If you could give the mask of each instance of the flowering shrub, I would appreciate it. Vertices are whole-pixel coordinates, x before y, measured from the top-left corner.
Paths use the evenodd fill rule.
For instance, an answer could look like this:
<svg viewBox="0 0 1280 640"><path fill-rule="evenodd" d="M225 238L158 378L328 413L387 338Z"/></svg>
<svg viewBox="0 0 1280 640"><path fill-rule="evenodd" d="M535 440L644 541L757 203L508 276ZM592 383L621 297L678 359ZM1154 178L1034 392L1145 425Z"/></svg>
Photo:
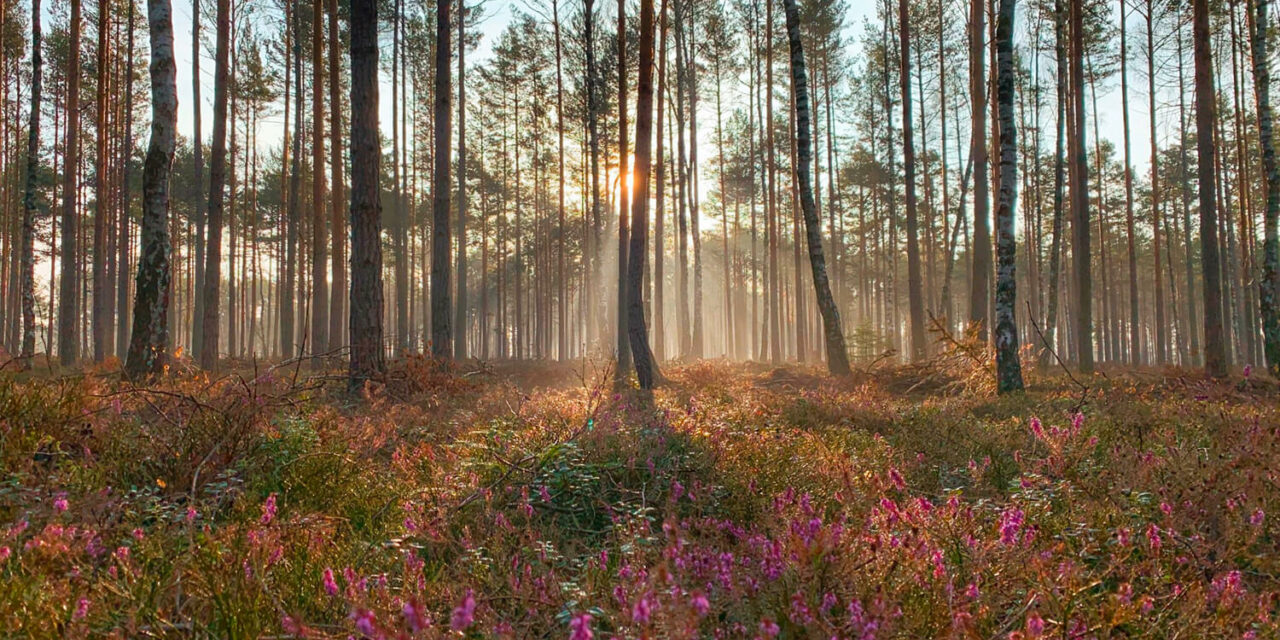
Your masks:
<svg viewBox="0 0 1280 640"><path fill-rule="evenodd" d="M1041 380L1020 397L893 390L874 380L833 381L804 371L701 363L665 372L671 381L652 396L572 384L572 374L546 365L540 389L516 383L525 370L463 378L416 359L356 404L335 387L275 371L217 381L182 378L145 391L91 376L77 382L0 379L0 460L0 635L27 637L166 636L360 638L932 638L1276 637L1280 563L1275 512L1280 506L1280 427L1274 390L1255 380L1218 386L1160 386L1132 377L1102 381L1081 412L1072 412L1079 396L1056 380Z"/></svg>

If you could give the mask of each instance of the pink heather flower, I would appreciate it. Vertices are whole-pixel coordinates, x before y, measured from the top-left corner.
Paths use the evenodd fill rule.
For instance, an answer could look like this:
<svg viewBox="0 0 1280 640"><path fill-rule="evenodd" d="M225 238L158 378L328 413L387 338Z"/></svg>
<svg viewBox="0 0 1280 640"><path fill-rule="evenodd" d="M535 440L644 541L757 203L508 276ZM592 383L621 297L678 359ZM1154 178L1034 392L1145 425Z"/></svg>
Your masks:
<svg viewBox="0 0 1280 640"><path fill-rule="evenodd" d="M1158 552L1162 546L1162 540L1160 534L1160 530L1158 526L1153 523L1148 526L1146 534L1148 539L1149 545L1152 550Z"/></svg>
<svg viewBox="0 0 1280 640"><path fill-rule="evenodd" d="M1263 509L1257 508L1250 517L1249 521L1252 526L1259 526L1263 524L1265 517L1265 513Z"/></svg>
<svg viewBox="0 0 1280 640"><path fill-rule="evenodd" d="M5 562L11 555L11 550L9 546L0 547L0 563Z"/></svg>
<svg viewBox="0 0 1280 640"><path fill-rule="evenodd" d="M570 621L570 640L592 640L594 636L591 626L592 616L586 612L573 617Z"/></svg>
<svg viewBox="0 0 1280 640"><path fill-rule="evenodd" d="M461 631L466 629L471 626L474 621L474 614L476 603L473 591L469 588L462 601L453 611L451 621L451 628L456 631Z"/></svg>
<svg viewBox="0 0 1280 640"><path fill-rule="evenodd" d="M132 536L137 540L143 540L145 536L144 531L140 528L136 528L132 530Z"/></svg>
<svg viewBox="0 0 1280 640"><path fill-rule="evenodd" d="M1131 539L1131 532L1127 527L1118 528L1116 535L1117 541L1121 546L1129 546Z"/></svg>
<svg viewBox="0 0 1280 640"><path fill-rule="evenodd" d="M706 595L701 593L695 593L691 600L691 604L696 613L701 617L706 615L710 608L710 604Z"/></svg>
<svg viewBox="0 0 1280 640"><path fill-rule="evenodd" d="M769 638L773 638L778 636L780 632L779 626L771 620L766 619L759 624L760 631L763 637Z"/></svg>
<svg viewBox="0 0 1280 640"><path fill-rule="evenodd" d="M1038 613L1032 612L1026 621L1026 629L1027 637L1032 638L1038 638L1044 634L1045 623Z"/></svg>
<svg viewBox="0 0 1280 640"><path fill-rule="evenodd" d="M358 609L351 614L358 632L365 636L373 637L377 634L374 615L372 611L365 609Z"/></svg>
<svg viewBox="0 0 1280 640"><path fill-rule="evenodd" d="M56 511L60 513L67 511L69 506L67 500L64 496L60 496L54 500L53 505Z"/></svg>
<svg viewBox="0 0 1280 640"><path fill-rule="evenodd" d="M73 620L83 620L87 615L90 603L88 599L84 597L82 597L78 600L76 608L73 614Z"/></svg>
<svg viewBox="0 0 1280 640"><path fill-rule="evenodd" d="M1166 502L1161 502L1159 507L1162 513L1167 516L1171 515L1172 511L1172 508L1170 504Z"/></svg>
<svg viewBox="0 0 1280 640"><path fill-rule="evenodd" d="M651 595L646 593L638 599L632 609L632 618L636 623L645 624L649 622L652 612L652 606Z"/></svg>
<svg viewBox="0 0 1280 640"><path fill-rule="evenodd" d="M402 614L411 632L417 633L429 625L429 618L425 616L421 608L415 605L413 601L405 601L402 607Z"/></svg>
<svg viewBox="0 0 1280 640"><path fill-rule="evenodd" d="M685 494L685 488L679 481L673 480L671 488L671 494L672 500L677 501Z"/></svg>
<svg viewBox="0 0 1280 640"><path fill-rule="evenodd" d="M1024 516L1023 512L1019 509L1015 507L1009 507L1001 514L999 527L1000 539L1001 543L1007 545L1012 545L1016 543L1020 531L1022 527Z"/></svg>
<svg viewBox="0 0 1280 640"><path fill-rule="evenodd" d="M325 592L330 596L338 596L339 589L334 576L333 570L330 567L323 570L323 583Z"/></svg>
<svg viewBox="0 0 1280 640"><path fill-rule="evenodd" d="M547 487L544 485L539 488L539 492L540 498L543 502L551 502L551 496Z"/></svg>
<svg viewBox="0 0 1280 640"><path fill-rule="evenodd" d="M1250 378L1252 371L1252 364L1246 364L1243 368L1242 374L1244 378Z"/></svg>
<svg viewBox="0 0 1280 640"><path fill-rule="evenodd" d="M283 615L281 621L281 628L287 633L293 635L302 635L303 630L301 625L292 617L288 615Z"/></svg>
<svg viewBox="0 0 1280 640"><path fill-rule="evenodd" d="M1035 437L1038 439L1044 439L1044 431L1041 422L1038 417L1032 417L1030 420L1030 429Z"/></svg>
<svg viewBox="0 0 1280 640"><path fill-rule="evenodd" d="M901 473L895 468L890 468L889 473L890 480L899 491L905 489L905 482Z"/></svg>
<svg viewBox="0 0 1280 640"><path fill-rule="evenodd" d="M276 493L271 493L262 506L262 512L260 520L260 524L265 526L271 523L277 513L276 498Z"/></svg>
<svg viewBox="0 0 1280 640"><path fill-rule="evenodd" d="M197 511L193 507L189 507L186 511L185 518L187 523L192 523L197 519L198 515Z"/></svg>

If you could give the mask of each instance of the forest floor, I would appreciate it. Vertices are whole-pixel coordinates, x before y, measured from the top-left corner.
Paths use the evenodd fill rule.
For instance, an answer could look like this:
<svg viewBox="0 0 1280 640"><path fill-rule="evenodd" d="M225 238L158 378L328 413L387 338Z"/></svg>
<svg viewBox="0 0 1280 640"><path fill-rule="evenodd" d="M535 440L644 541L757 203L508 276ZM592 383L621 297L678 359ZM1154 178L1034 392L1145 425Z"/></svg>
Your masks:
<svg viewBox="0 0 1280 640"><path fill-rule="evenodd" d="M671 367L656 393L613 392L606 367L541 363L464 365L450 372L423 358L395 362L387 383L350 397L337 370L317 375L300 366L250 367L214 380L189 370L151 387L133 387L104 368L73 376L0 376L0 637L631 638L1035 638L1277 638L1280 578L1280 388L1264 375L1209 382L1193 371L1115 370L1086 378L1031 374L1027 393L996 397L987 365L959 357L913 366L879 365L839 381L810 368L705 362Z"/></svg>

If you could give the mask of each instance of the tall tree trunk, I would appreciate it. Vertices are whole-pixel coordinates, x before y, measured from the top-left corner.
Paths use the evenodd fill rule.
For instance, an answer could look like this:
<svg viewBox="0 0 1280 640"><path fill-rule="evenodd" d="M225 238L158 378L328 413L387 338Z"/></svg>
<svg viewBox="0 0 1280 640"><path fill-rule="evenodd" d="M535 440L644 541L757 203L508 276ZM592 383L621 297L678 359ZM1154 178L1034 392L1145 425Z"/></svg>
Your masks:
<svg viewBox="0 0 1280 640"><path fill-rule="evenodd" d="M1124 157L1125 169L1126 224L1129 296L1129 347L1128 360L1130 364L1137 365L1143 362L1143 343L1140 329L1139 298L1133 188L1133 173L1131 161L1130 124L1128 99L1127 60L1127 2L1122 0L1120 4L1120 28L1121 96L1122 106Z"/></svg>
<svg viewBox="0 0 1280 640"><path fill-rule="evenodd" d="M21 238L20 278L22 331L19 366L22 370L30 369L35 347L35 257L34 244L36 232L35 223L37 204L37 172L39 165L40 109L42 83L43 59L42 55L41 0L32 0L31 15L31 31L32 65L30 109L29 116Z"/></svg>
<svg viewBox="0 0 1280 640"><path fill-rule="evenodd" d="M329 323L327 315L330 309L327 274L328 260L327 248L328 236L326 226L324 152L324 115L323 94L325 75L323 67L323 51L324 33L323 28L324 0L314 0L312 22L312 194L312 239L311 284L312 288L311 309L311 351L314 355L329 352ZM333 108L337 110L338 106L334 103ZM321 364L317 359L316 366Z"/></svg>
<svg viewBox="0 0 1280 640"><path fill-rule="evenodd" d="M135 7L134 0L128 0L127 59L125 73L124 140L120 176L120 210L118 220L118 246L116 290L117 329L115 353L122 359L126 357L131 330L127 321L129 305L129 263L130 251L129 216L131 201L131 172L130 168L134 146L133 133L134 81ZM174 332L168 332L171 339Z"/></svg>
<svg viewBox="0 0 1280 640"><path fill-rule="evenodd" d="M350 220L352 232L352 244L349 337L351 352L349 386L358 389L365 381L382 375L385 371L382 316L383 302L380 187L379 183L381 154L378 127L378 75L377 0L351 0L351 156L352 162Z"/></svg>
<svg viewBox="0 0 1280 640"><path fill-rule="evenodd" d="M1080 370L1087 373L1093 371L1092 292L1089 211L1088 206L1088 162L1086 146L1084 98L1083 9L1080 2L1070 2L1070 82L1073 104L1073 135L1070 146L1071 158L1071 203L1073 211L1073 252L1072 259L1075 271L1075 341Z"/></svg>
<svg viewBox="0 0 1280 640"><path fill-rule="evenodd" d="M107 314L111 288L107 279L107 224L109 200L107 170L110 132L106 124L107 117L109 36L108 10L110 3L106 0L99 0L97 11L98 24L96 100L95 126L97 133L95 165L95 203L93 237L92 280L93 289L92 293L91 326L94 362L101 362L106 358L110 319Z"/></svg>
<svg viewBox="0 0 1280 640"><path fill-rule="evenodd" d="M629 197L626 177L628 173L628 156L626 92L627 69L626 42L625 0L618 0L618 103L619 125L619 187L618 264L616 326L616 358L615 381L621 384L631 369L630 347L627 328L627 284L629 233L628 205Z"/></svg>
<svg viewBox="0 0 1280 640"><path fill-rule="evenodd" d="M627 322L629 343L640 386L644 389L652 389L658 372L649 344L644 313L643 276L647 245L649 188L651 180L651 158L653 102L654 98L653 76L655 37L653 0L640 0L639 60L636 111L636 162L634 170L634 191L631 213L632 217L627 279Z"/></svg>
<svg viewBox="0 0 1280 640"><path fill-rule="evenodd" d="M144 166L141 250L136 279L136 289L131 337L126 363L126 373L132 377L162 373L167 360L168 328L168 311L170 291L169 194L169 175L175 148L178 109L172 16L170 0L147 0L151 54L150 70L152 107L151 136Z"/></svg>
<svg viewBox="0 0 1280 640"><path fill-rule="evenodd" d="M908 276L908 290L910 321L911 351L913 360L921 360L926 356L925 317L922 283L922 274L918 232L918 207L915 180L915 152L913 134L912 99L911 95L910 26L907 0L899 0L900 68L900 82L902 99L906 208Z"/></svg>
<svg viewBox="0 0 1280 640"><path fill-rule="evenodd" d="M69 366L79 360L79 273L78 262L79 214L77 209L79 153L79 135L81 7L81 0L71 0L70 34L66 100L67 120L65 132L62 203L60 271L61 275L59 294L58 333L59 360L63 366Z"/></svg>
<svg viewBox="0 0 1280 640"><path fill-rule="evenodd" d="M784 0L792 76L796 99L797 178L804 221L811 268L818 305L823 320L829 371L833 375L849 375L850 369L840 316L829 285L821 239L821 224L817 214L810 178L810 167L812 167L809 99L804 57L800 35L799 16L795 0Z"/></svg>
<svg viewBox="0 0 1280 640"><path fill-rule="evenodd" d="M456 334L454 348L454 357L460 360L468 358L467 321L468 288L467 283L467 243L466 236L467 200L466 183L467 173L465 68L465 27L466 13L465 0L458 0L458 142L458 199L456 263L457 292L454 304L454 330ZM561 242L563 242L563 122L560 114L561 148ZM560 323L565 325L562 284ZM563 246L561 246L561 279L563 283ZM565 348L561 345L562 355ZM558 17L556 21L558 31Z"/></svg>
<svg viewBox="0 0 1280 640"><path fill-rule="evenodd" d="M658 72L656 110L656 158L651 162L656 163L656 198L653 270L654 283L652 321L654 336L654 349L655 361L660 361L665 355L664 343L665 297L665 252L664 248L665 192L664 120L667 67L667 2L664 0L661 6L660 23Z"/></svg>
<svg viewBox="0 0 1280 640"><path fill-rule="evenodd" d="M1264 245L1263 276L1260 286L1260 301L1264 338L1264 345L1267 367L1273 376L1280 376L1280 236L1277 231L1280 220L1280 170L1277 166L1274 137L1272 109L1270 103L1270 66L1267 30L1270 23L1268 19L1268 0L1252 0L1254 13L1251 38L1258 123L1261 146L1266 202L1264 225Z"/></svg>
<svg viewBox="0 0 1280 640"><path fill-rule="evenodd" d="M974 168L974 190L972 264L970 296L970 322L977 327L981 338L986 339L990 328L987 313L990 300L990 283L992 268L990 225L990 190L986 110L988 102L986 95L985 34L985 9L983 0L972 0L970 8L970 74L972 117L972 135L971 150Z"/></svg>
<svg viewBox="0 0 1280 640"><path fill-rule="evenodd" d="M1204 304L1204 356L1206 373L1212 376L1225 376L1227 372L1226 350L1223 332L1222 301L1215 176L1216 154L1214 128L1216 113L1212 59L1210 47L1209 13L1207 0L1192 0L1195 83L1199 196L1200 202L1200 235Z"/></svg>
<svg viewBox="0 0 1280 640"><path fill-rule="evenodd" d="M1164 290L1161 263L1161 228L1159 168L1159 157L1156 130L1156 119L1154 15L1156 8L1155 0L1147 0L1146 20L1148 95L1151 179L1151 215L1153 235L1154 273L1154 296L1156 352L1154 360L1156 364L1164 364L1169 356L1169 331L1165 325Z"/></svg>
<svg viewBox="0 0 1280 640"><path fill-rule="evenodd" d="M281 303L280 342L282 358L287 359L294 357L296 345L295 302L300 270L298 265L301 185L301 140L304 129L302 115L302 64L300 3L295 3L290 24L292 35L292 53L294 90L293 116L295 127L290 158L288 203L285 222L285 251L284 280L281 286ZM212 226L212 207L210 221ZM207 276L212 272L206 270Z"/></svg>
<svg viewBox="0 0 1280 640"><path fill-rule="evenodd" d="M340 97L340 72L339 51L341 44L339 32L337 0L328 0L328 52L330 116L330 152L331 186L330 193L332 258L331 263L331 290L328 334L330 349L345 346L342 323L345 317L347 288L347 239L345 219L346 202L344 196L344 157L341 133L342 123L342 103Z"/></svg>
<svg viewBox="0 0 1280 640"><path fill-rule="evenodd" d="M1023 383L1019 358L1019 344L1016 320L1016 238L1014 230L1015 205L1017 184L1017 135L1014 117L1014 100L1015 84L1013 54L1013 37L1016 0L1000 0L996 26L997 74L997 96L1001 158L997 216L998 265L996 289L994 338L996 350L998 390L1003 393L1023 389Z"/></svg>
<svg viewBox="0 0 1280 640"><path fill-rule="evenodd" d="M208 370L217 366L219 351L219 293L221 274L221 249L227 146L227 127L230 19L230 0L217 0L216 21L214 121L211 154L205 276L205 289L197 294L204 296L203 334L199 358L200 366Z"/></svg>
<svg viewBox="0 0 1280 640"><path fill-rule="evenodd" d="M565 214L565 160L564 141L565 137L562 60L562 41L559 14L559 0L552 0L553 22L556 52L556 79L558 162L557 180L558 184L558 230L557 253L557 280L558 284L557 301L557 359L563 361L568 359L568 328L567 303L569 292L565 269L566 237Z"/></svg>
<svg viewBox="0 0 1280 640"><path fill-rule="evenodd" d="M438 0L436 14L436 43L434 108L435 142L433 188L433 231L431 265L431 330L433 355L447 360L453 356L453 338L451 322L451 302L449 289L451 278L450 184L451 112L451 36L450 11L452 0Z"/></svg>
<svg viewBox="0 0 1280 640"><path fill-rule="evenodd" d="M205 173L202 130L202 106L201 91L202 79L199 64L201 54L200 19L200 2L192 2L192 68L193 166L196 189L195 198L195 258L192 302L191 353L193 359L198 359L202 352L204 316L204 297L207 212L207 196L205 190ZM285 135L287 140L288 121L285 122Z"/></svg>

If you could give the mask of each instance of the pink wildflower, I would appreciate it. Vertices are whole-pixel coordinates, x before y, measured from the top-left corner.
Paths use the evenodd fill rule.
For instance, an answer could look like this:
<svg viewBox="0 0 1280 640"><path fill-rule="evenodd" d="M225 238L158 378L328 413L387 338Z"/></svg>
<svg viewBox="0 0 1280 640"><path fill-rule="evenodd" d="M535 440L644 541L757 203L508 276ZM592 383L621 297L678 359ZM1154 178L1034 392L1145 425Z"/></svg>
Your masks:
<svg viewBox="0 0 1280 640"><path fill-rule="evenodd" d="M1162 546L1162 540L1160 534L1160 530L1158 526L1153 523L1149 525L1146 533L1150 547L1154 552L1159 552Z"/></svg>
<svg viewBox="0 0 1280 640"><path fill-rule="evenodd" d="M358 609L351 614L358 632L365 636L374 637L377 633L374 615L372 611L365 609Z"/></svg>
<svg viewBox="0 0 1280 640"><path fill-rule="evenodd" d="M56 511L60 513L67 511L69 506L67 500L64 496L60 496L54 500L53 505Z"/></svg>
<svg viewBox="0 0 1280 640"><path fill-rule="evenodd" d="M1042 636L1044 632L1045 624L1043 620L1038 613L1032 612L1026 621L1026 633L1028 638L1038 638Z"/></svg>
<svg viewBox="0 0 1280 640"><path fill-rule="evenodd" d="M73 620L83 620L87 615L90 603L88 599L84 597L82 597L78 600L76 608L73 614Z"/></svg>
<svg viewBox="0 0 1280 640"><path fill-rule="evenodd" d="M334 596L338 595L339 589L334 576L333 570L330 567L323 570L323 583L325 592L330 596Z"/></svg>
<svg viewBox="0 0 1280 640"><path fill-rule="evenodd" d="M1023 512L1019 509L1015 507L1009 507L1001 514L999 527L1000 539L1001 543L1007 545L1012 545L1016 543L1018 535L1021 530L1024 518Z"/></svg>
<svg viewBox="0 0 1280 640"><path fill-rule="evenodd" d="M1257 508L1250 517L1249 521L1252 526L1260 526L1263 524L1265 517L1265 513L1263 509Z"/></svg>
<svg viewBox="0 0 1280 640"><path fill-rule="evenodd" d="M760 623L760 631L763 637L768 638L773 638L778 636L780 632L779 626L771 620L766 619Z"/></svg>
<svg viewBox="0 0 1280 640"><path fill-rule="evenodd" d="M592 640L594 636L591 626L592 616L587 613L582 613L572 618L570 622L570 640Z"/></svg>
<svg viewBox="0 0 1280 640"><path fill-rule="evenodd" d="M473 591L469 588L462 601L453 611L451 621L451 628L456 631L461 631L466 629L472 625L474 621L474 615L476 603Z"/></svg>
<svg viewBox="0 0 1280 640"><path fill-rule="evenodd" d="M276 499L276 493L271 493L262 506L262 512L260 520L260 524L264 526L270 524L274 518L277 512Z"/></svg>
<svg viewBox="0 0 1280 640"><path fill-rule="evenodd" d="M701 617L706 615L710 608L710 604L706 595L701 593L695 593L691 600L691 604L696 613Z"/></svg>

